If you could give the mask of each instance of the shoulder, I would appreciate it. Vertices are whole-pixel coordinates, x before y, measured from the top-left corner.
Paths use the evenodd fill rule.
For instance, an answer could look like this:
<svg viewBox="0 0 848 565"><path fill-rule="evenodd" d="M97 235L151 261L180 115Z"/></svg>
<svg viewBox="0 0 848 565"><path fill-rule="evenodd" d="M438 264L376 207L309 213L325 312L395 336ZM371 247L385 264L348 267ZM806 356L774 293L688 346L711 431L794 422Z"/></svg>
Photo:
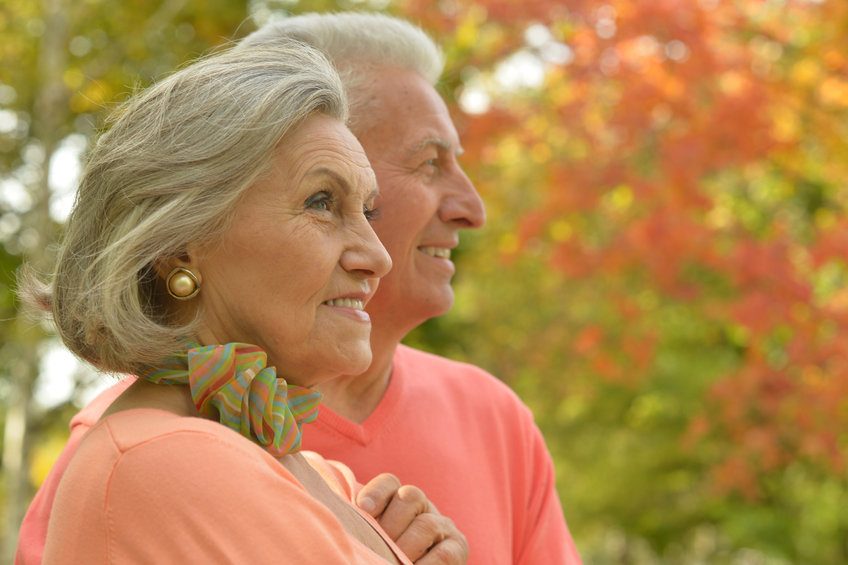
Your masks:
<svg viewBox="0 0 848 565"><path fill-rule="evenodd" d="M161 562L164 555L169 562L265 562L270 554L284 546L295 563L332 563L355 562L351 556L358 550L334 516L310 496L288 469L254 443L218 423L202 419L182 417L155 410L127 410L109 416L90 429L75 457L76 468L68 471L63 480L64 497L59 496L51 524L54 547L79 547L80 553L95 539L118 562ZM237 518L250 515L250 521ZM173 536L178 531L186 535Z"/></svg>
<svg viewBox="0 0 848 565"><path fill-rule="evenodd" d="M132 485L142 485L147 481L138 481L140 476L172 485L179 485L189 480L193 482L214 481L228 473L260 473L279 478L283 468L266 452L242 436L216 422L200 418L182 417L158 410L140 409L121 412L109 416L93 426L83 440L71 465L80 460L79 466L98 469L109 475L109 483L112 487L127 486L127 493L133 493Z"/></svg>
<svg viewBox="0 0 848 565"><path fill-rule="evenodd" d="M161 445L167 446L169 458L186 458L185 452L175 451L174 446L186 446L195 457L200 453L206 453L209 457L223 456L228 458L234 454L246 459L267 462L277 468L276 460L255 444L234 431L214 421L201 418L185 417L157 410L128 410L108 417L102 422L115 446L121 452L148 450L154 451Z"/></svg>
<svg viewBox="0 0 848 565"><path fill-rule="evenodd" d="M226 526L231 529L230 516L240 514L260 516L271 498L279 501L280 507L296 505L304 521L316 511L308 494L289 470L256 444L216 422L200 418L184 417L156 410L126 410L109 416L93 427L83 441L62 482L62 486L71 491L69 501L79 511L95 516L105 508L103 531L112 540L128 540L121 532L128 524L138 531L157 532L166 524L202 524L213 530ZM283 517L267 517L268 524L281 522Z"/></svg>
<svg viewBox="0 0 848 565"><path fill-rule="evenodd" d="M472 364L453 360L431 353L412 348L401 344L396 350L394 358L394 368L412 372L427 372L438 378L459 379L457 378L470 379L476 384L480 381L490 382L499 387L509 388L493 375L485 370Z"/></svg>

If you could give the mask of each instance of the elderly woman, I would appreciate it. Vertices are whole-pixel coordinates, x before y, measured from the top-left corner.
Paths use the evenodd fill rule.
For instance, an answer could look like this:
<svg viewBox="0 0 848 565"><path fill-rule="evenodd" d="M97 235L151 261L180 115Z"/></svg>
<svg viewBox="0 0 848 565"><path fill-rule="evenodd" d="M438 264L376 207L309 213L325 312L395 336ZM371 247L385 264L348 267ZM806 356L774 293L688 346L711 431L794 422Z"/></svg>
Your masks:
<svg viewBox="0 0 848 565"><path fill-rule="evenodd" d="M44 563L410 563L375 522L349 503L354 482L345 470L299 451L302 424L314 418L320 397L308 387L340 375L359 373L370 365L370 319L363 309L391 261L370 227L377 190L374 175L358 142L345 127L346 101L335 71L319 53L297 42L265 50L224 51L190 65L125 103L90 154L51 286L42 288L29 279L23 292L52 312L61 337L70 349L102 370L140 375L85 436L59 487L49 525Z"/></svg>

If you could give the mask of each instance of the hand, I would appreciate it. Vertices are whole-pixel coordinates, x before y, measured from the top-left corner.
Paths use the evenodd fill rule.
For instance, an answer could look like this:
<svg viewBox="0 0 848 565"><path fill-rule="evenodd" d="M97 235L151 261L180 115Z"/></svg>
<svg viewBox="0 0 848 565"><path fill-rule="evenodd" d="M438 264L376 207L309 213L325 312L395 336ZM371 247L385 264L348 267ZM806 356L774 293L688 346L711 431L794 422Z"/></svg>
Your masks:
<svg viewBox="0 0 848 565"><path fill-rule="evenodd" d="M361 509L373 516L389 536L407 556L410 560L419 565L462 565L466 563L469 553L468 544L464 536L449 518L442 516L419 488L408 485L402 485L395 475L384 473L374 478L362 488L357 497L357 503Z"/></svg>

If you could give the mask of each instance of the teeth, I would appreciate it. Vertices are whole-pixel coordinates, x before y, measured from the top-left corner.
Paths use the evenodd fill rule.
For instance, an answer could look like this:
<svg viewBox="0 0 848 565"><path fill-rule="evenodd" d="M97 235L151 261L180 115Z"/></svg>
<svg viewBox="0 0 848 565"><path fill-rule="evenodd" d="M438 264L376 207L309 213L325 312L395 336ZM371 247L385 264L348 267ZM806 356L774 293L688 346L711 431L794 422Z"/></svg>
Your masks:
<svg viewBox="0 0 848 565"><path fill-rule="evenodd" d="M349 298L340 298L336 299L330 300L325 303L331 306L353 308L358 310L362 310L364 308L362 300Z"/></svg>
<svg viewBox="0 0 848 565"><path fill-rule="evenodd" d="M451 251L449 248L437 247L419 247L418 249L424 253L434 257L437 257L449 259L451 255Z"/></svg>

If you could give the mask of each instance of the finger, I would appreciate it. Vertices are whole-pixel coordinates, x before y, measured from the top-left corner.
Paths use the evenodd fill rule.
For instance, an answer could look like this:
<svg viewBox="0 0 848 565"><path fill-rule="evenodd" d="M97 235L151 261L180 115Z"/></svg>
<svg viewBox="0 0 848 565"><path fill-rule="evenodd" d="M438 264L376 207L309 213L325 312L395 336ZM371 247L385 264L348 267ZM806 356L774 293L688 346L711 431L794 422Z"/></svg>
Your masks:
<svg viewBox="0 0 848 565"><path fill-rule="evenodd" d="M365 485L361 489L356 498L357 505L364 511L376 518L382 514L401 486L399 479L390 473L384 473L375 477Z"/></svg>
<svg viewBox="0 0 848 565"><path fill-rule="evenodd" d="M417 565L463 565L467 562L469 555L469 548L467 542L461 534L459 538L448 538L439 543L428 551L421 558L412 561Z"/></svg>
<svg viewBox="0 0 848 565"><path fill-rule="evenodd" d="M444 540L447 536L445 518L434 514L425 513L417 516L399 536L395 542L414 563L427 553L430 548L434 547Z"/></svg>
<svg viewBox="0 0 848 565"><path fill-rule="evenodd" d="M432 513L435 517L439 514L432 508L423 492L416 487L409 485L403 485L397 491L395 495L389 502L385 510L377 517L377 521L392 540L399 540L402 534L409 529L419 515L426 513Z"/></svg>
<svg viewBox="0 0 848 565"><path fill-rule="evenodd" d="M436 557L430 558L432 562L439 563L438 559L448 556L455 552L460 556L463 542L467 545L462 534L458 530L450 519L433 513L423 513L416 517L406 530L400 535L396 542L412 561L416 562L430 552L436 550ZM437 549L442 544L450 540L444 549ZM446 563L454 563L453 559Z"/></svg>

